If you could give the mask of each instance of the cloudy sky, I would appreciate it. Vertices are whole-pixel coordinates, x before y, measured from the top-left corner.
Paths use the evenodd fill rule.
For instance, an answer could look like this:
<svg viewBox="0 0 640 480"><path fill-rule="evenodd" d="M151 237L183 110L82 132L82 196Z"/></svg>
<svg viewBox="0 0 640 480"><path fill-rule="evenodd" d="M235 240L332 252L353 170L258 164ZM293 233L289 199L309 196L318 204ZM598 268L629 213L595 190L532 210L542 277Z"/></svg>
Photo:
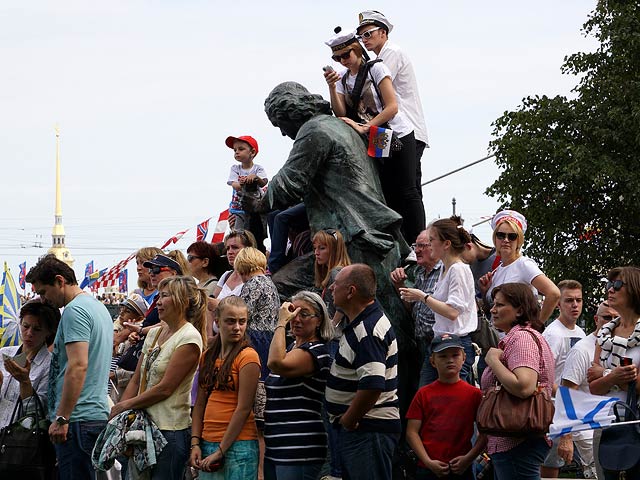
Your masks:
<svg viewBox="0 0 640 480"><path fill-rule="evenodd" d="M234 2L192 1L5 1L0 5L0 161L2 166L0 260L7 261L17 279L18 264L26 260L29 269L51 244L55 194L55 124L60 124L64 226L79 277L90 259L98 269L110 266L142 246L158 245L178 231L191 228L177 247L185 249L195 238L195 224L225 209L231 192L225 181L234 157L223 141L229 135L252 135L260 142L260 152L256 159L272 177L285 161L292 142L269 124L263 110L264 98L281 81L294 80L329 98L321 67L331 62L329 48L323 44L335 26L355 28L358 11L380 9L395 26L389 38L404 48L414 62L432 147L423 155L423 180L428 180L487 155L493 121L505 111L515 109L527 94L569 95L577 79L559 73L565 54L594 49L594 39L585 39L580 30L596 1L578 0L524 2L502 1L473 2L401 1L378 4L360 1ZM500 172L488 161L423 188L428 219L450 215L453 196L468 225L495 211L497 202L483 193ZM475 230L482 238L490 239L486 226Z"/></svg>

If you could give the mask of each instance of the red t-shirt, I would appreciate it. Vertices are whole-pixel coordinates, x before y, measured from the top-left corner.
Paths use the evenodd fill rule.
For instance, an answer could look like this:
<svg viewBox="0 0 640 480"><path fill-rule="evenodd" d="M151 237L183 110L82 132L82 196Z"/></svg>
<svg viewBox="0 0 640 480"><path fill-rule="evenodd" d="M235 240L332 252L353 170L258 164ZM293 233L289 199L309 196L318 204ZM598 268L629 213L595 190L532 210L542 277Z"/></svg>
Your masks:
<svg viewBox="0 0 640 480"><path fill-rule="evenodd" d="M461 380L453 384L448 384L437 381L419 389L411 403L406 416L407 419L421 420L420 435L426 451L431 459L449 462L454 458L467 453L472 447L471 441L474 430L474 424L478 407L482 397L481 390ZM424 467L421 461L420 466Z"/></svg>

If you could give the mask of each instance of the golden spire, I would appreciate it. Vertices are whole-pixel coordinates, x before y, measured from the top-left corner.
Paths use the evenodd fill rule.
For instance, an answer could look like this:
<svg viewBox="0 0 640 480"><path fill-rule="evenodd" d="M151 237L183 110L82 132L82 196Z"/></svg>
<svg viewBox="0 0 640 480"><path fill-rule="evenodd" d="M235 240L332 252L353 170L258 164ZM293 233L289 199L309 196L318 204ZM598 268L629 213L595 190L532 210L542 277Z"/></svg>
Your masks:
<svg viewBox="0 0 640 480"><path fill-rule="evenodd" d="M52 235L52 246L47 253L52 253L58 258L72 267L74 260L65 245L65 232L62 220L61 184L60 179L60 130L58 124L55 125L56 143L56 196L55 219Z"/></svg>

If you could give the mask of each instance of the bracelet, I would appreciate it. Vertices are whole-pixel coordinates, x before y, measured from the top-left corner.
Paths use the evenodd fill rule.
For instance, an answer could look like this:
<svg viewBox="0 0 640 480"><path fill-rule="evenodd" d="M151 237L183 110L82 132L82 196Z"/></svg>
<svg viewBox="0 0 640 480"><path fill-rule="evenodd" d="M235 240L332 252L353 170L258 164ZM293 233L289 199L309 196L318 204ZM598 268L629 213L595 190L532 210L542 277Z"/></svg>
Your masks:
<svg viewBox="0 0 640 480"><path fill-rule="evenodd" d="M192 435L191 438L191 439L195 438L200 439L202 438L199 436Z"/></svg>
<svg viewBox="0 0 640 480"><path fill-rule="evenodd" d="M422 301L425 305L427 302L427 300L430 296L430 294L426 294Z"/></svg>
<svg viewBox="0 0 640 480"><path fill-rule="evenodd" d="M286 330L286 327L281 325L277 326L274 330L274 334L275 332L278 328L282 328Z"/></svg>
<svg viewBox="0 0 640 480"><path fill-rule="evenodd" d="M221 454L221 458L225 458L225 454L223 450L219 447L218 450Z"/></svg>
<svg viewBox="0 0 640 480"><path fill-rule="evenodd" d="M200 445L201 444L194 444L190 446L190 450L191 450L196 447L198 447L199 449Z"/></svg>

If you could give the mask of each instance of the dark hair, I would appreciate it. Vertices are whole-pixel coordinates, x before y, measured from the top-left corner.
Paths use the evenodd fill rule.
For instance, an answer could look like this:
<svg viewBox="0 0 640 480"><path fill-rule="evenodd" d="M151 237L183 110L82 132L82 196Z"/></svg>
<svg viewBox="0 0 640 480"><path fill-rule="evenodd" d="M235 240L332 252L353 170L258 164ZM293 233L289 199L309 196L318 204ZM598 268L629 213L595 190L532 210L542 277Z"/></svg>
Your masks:
<svg viewBox="0 0 640 480"><path fill-rule="evenodd" d="M33 284L33 283L38 282L47 285L55 285L55 277L59 275L63 277L68 285L77 285L77 280L74 271L65 263L52 254L47 254L39 259L35 266L31 268L25 278L26 282Z"/></svg>
<svg viewBox="0 0 640 480"><path fill-rule="evenodd" d="M629 299L629 305L636 314L640 315L640 267L632 266L625 266L623 267L617 267L610 270L607 277L609 281L619 278L625 283L625 285Z"/></svg>
<svg viewBox="0 0 640 480"><path fill-rule="evenodd" d="M462 253L465 249L465 244L472 242L471 237L464 227L462 225L462 219L458 216L453 216L448 219L441 219L434 222L428 227L435 231L441 241L451 241L451 250L458 254Z"/></svg>
<svg viewBox="0 0 640 480"><path fill-rule="evenodd" d="M220 255L216 255L216 250L212 244L204 241L198 241L191 244L187 249L187 253L192 253L202 259L207 259L209 260L207 264L204 268L206 272L212 275L216 273L214 262L215 258Z"/></svg>
<svg viewBox="0 0 640 480"><path fill-rule="evenodd" d="M356 289L356 294L362 299L374 299L376 294L376 277L372 268L365 264L357 263L351 265L348 270L346 280L348 284L354 286Z"/></svg>
<svg viewBox="0 0 640 480"><path fill-rule="evenodd" d="M199 375L199 386L209 392L213 390L226 385L230 374L233 363L238 355L242 350L251 345L245 330L245 334L233 347L227 356L224 358L220 367L216 369L215 364L222 350L222 342L220 333L215 336L210 346L204 353ZM216 318L221 319L224 310L228 307L237 307L246 309L248 318L248 307L244 300L240 297L232 295L221 300L216 309Z"/></svg>
<svg viewBox="0 0 640 480"><path fill-rule="evenodd" d="M59 309L47 303L42 302L40 298L36 297L23 305L20 311L19 316L21 320L27 315L31 315L37 318L40 322L42 327L46 328L50 332L46 339L47 346L50 346L54 341L61 316Z"/></svg>
<svg viewBox="0 0 640 480"><path fill-rule="evenodd" d="M491 295L492 299L495 299L497 293L501 293L507 303L517 309L521 309L522 313L518 315L512 325L528 326L540 332L544 331L544 323L540 321L540 308L531 288L528 284L520 283L505 283L493 288Z"/></svg>

